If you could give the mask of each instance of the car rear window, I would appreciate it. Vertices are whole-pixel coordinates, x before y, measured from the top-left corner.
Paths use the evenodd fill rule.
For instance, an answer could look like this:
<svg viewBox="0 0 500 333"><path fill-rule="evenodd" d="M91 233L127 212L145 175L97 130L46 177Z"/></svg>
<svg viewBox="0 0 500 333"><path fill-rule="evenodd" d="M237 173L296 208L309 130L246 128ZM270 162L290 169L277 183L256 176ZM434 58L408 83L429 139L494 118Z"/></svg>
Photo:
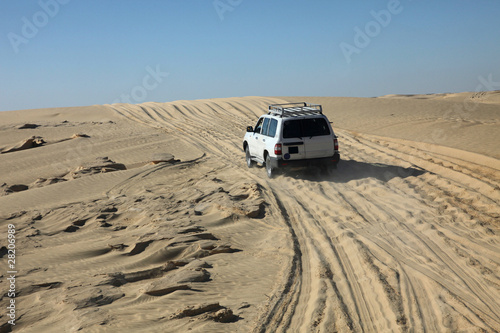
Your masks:
<svg viewBox="0 0 500 333"><path fill-rule="evenodd" d="M330 132L329 127L325 119L323 118L310 118L306 119L303 119L302 122L304 134L305 137L309 137L320 136L330 135Z"/></svg>
<svg viewBox="0 0 500 333"><path fill-rule="evenodd" d="M289 138L302 137L301 120L289 120L284 122L283 133L283 138Z"/></svg>
<svg viewBox="0 0 500 333"><path fill-rule="evenodd" d="M330 130L328 124L324 118L305 118L307 119L288 120L284 122L283 133L283 138L310 137L319 136L330 135Z"/></svg>

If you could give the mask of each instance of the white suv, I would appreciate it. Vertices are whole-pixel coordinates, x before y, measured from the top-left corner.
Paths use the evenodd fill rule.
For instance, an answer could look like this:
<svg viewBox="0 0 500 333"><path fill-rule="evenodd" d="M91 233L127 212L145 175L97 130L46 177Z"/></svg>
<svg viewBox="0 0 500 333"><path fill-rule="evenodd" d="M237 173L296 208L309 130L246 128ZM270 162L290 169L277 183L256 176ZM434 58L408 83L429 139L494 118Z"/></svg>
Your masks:
<svg viewBox="0 0 500 333"><path fill-rule="evenodd" d="M322 106L305 103L271 104L267 114L260 117L255 127L249 126L243 140L243 148L246 154L246 160L248 167L252 167L255 162L263 163L266 167L267 175L272 178L277 170L287 167L304 167L316 165L326 172L337 165L340 159L337 139L327 118L322 112Z"/></svg>

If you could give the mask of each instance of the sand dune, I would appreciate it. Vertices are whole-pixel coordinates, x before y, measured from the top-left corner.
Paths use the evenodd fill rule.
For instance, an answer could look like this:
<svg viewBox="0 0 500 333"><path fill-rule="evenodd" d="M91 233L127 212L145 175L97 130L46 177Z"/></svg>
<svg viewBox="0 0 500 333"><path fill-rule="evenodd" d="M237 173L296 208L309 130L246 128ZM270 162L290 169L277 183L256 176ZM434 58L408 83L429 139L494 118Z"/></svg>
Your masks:
<svg viewBox="0 0 500 333"><path fill-rule="evenodd" d="M252 97L36 110L0 113L0 145L5 153L0 155L2 194L0 198L0 228L16 225L16 332L187 332L273 332L500 331L500 136L500 103L497 91L478 95L473 93L353 98ZM300 100L322 103L338 134L342 161L332 176L319 176L315 170L298 171L268 181L262 168L247 169L240 143L247 125L253 125L269 104ZM46 143L30 149L11 150L30 137L42 137ZM2 270L0 305L4 310L8 304L6 269ZM7 267L7 237L0 241L2 267ZM7 312L0 312L0 332L9 332Z"/></svg>

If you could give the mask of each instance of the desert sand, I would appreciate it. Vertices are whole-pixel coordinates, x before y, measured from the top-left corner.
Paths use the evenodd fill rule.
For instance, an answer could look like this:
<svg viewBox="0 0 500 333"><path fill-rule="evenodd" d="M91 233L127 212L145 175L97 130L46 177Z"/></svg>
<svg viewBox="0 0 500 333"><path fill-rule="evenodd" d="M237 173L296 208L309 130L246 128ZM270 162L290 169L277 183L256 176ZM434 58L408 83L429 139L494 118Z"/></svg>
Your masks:
<svg viewBox="0 0 500 333"><path fill-rule="evenodd" d="M500 332L500 92L425 95L394 95L372 98L294 97L249 97L156 103L99 105L84 107L0 112L0 262L0 332L212 332ZM339 138L341 161L337 170L328 176L321 176L314 170L296 171L268 180L262 167L247 169L242 148L243 133L271 104L291 101L321 102ZM15 268L8 268L7 226L15 226ZM10 269L15 269L16 298L8 296ZM10 325L7 307L15 299L15 326Z"/></svg>

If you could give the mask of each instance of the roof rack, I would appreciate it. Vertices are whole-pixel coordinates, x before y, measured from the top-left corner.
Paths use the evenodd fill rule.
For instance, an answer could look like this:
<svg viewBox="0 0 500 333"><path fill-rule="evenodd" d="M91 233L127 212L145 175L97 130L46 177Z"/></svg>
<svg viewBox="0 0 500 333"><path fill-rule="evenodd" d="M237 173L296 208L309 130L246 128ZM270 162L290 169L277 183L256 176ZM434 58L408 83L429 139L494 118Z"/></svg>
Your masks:
<svg viewBox="0 0 500 333"><path fill-rule="evenodd" d="M314 114L322 114L322 106L315 104L311 104L304 102L299 103L295 103L277 104L269 105L269 113L267 114L276 115L282 117L287 117L300 116Z"/></svg>

